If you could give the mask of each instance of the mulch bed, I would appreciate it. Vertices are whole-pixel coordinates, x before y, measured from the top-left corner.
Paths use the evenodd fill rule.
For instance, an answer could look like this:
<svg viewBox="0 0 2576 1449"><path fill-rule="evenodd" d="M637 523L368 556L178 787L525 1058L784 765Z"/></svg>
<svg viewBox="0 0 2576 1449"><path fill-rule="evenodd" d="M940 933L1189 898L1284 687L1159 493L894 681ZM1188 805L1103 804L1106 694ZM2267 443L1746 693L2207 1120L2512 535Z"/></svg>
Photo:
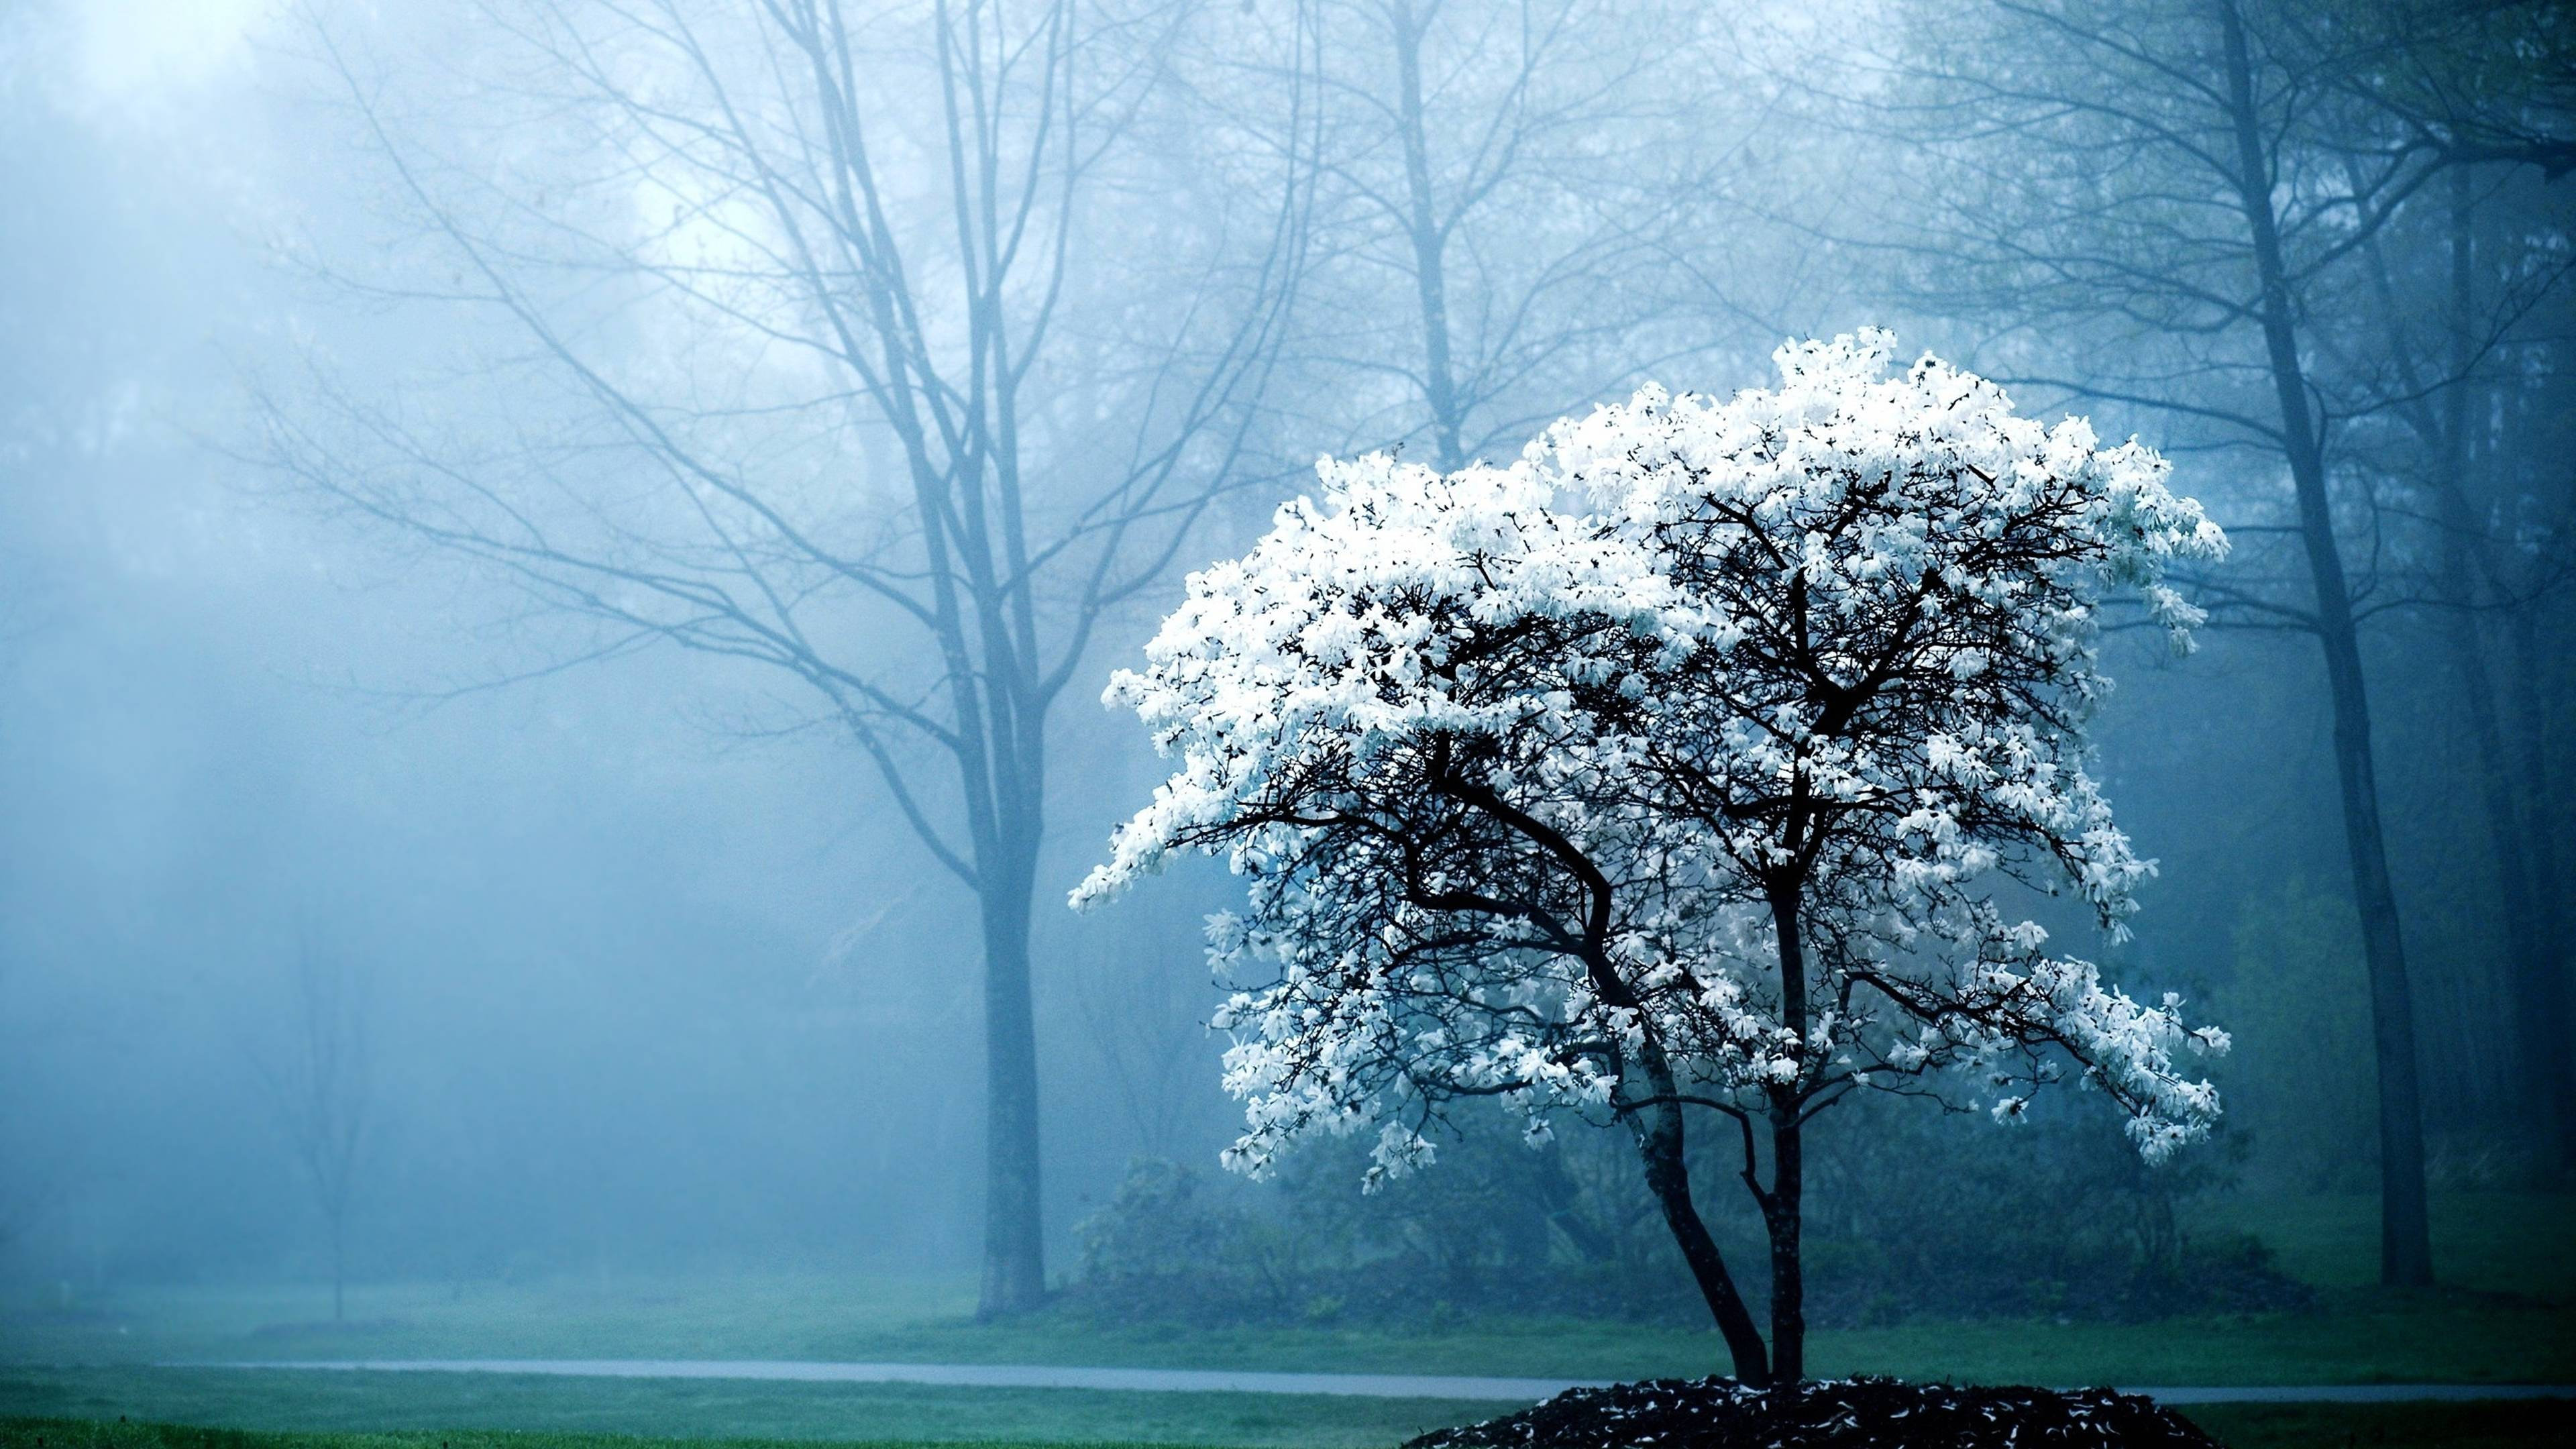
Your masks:
<svg viewBox="0 0 2576 1449"><path fill-rule="evenodd" d="M1748 1390L1730 1379L1667 1379L1571 1390L1516 1414L1423 1435L1404 1449L1796 1449L2054 1449L2058 1446L2116 1446L2126 1449L2217 1449L2216 1442L2195 1426L2145 1397L2102 1388L2082 1390L1918 1384L1877 1377L1807 1383L1775 1391Z"/></svg>

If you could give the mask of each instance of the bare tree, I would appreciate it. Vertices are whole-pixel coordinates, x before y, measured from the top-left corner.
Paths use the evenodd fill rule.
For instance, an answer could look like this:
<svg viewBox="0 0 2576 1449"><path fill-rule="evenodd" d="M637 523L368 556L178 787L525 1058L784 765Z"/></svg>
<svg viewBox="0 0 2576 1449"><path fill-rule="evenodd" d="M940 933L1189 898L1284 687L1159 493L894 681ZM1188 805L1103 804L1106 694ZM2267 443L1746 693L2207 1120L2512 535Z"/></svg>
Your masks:
<svg viewBox="0 0 2576 1449"><path fill-rule="evenodd" d="M496 0L480 9L472 104L511 117L486 155L441 158L387 98L392 89L338 34L316 25L316 49L417 229L380 295L478 308L514 339L472 412L439 414L418 396L363 400L328 382L267 407L267 457L356 518L482 566L550 615L589 621L578 647L542 658L538 670L663 642L764 666L800 686L801 717L843 729L916 839L977 901L983 966L987 1194L981 1312L1034 1307L1045 1292L1029 917L1047 801L1049 710L1080 677L1097 622L1162 577L1194 520L1238 482L1298 264L1307 187L1293 148L1257 174L1203 175L1174 140L1223 130L1171 83L1206 18L1190 0L913 3L856 10L836 0ZM1292 139L1307 96L1292 83L1272 94Z"/></svg>
<svg viewBox="0 0 2576 1449"><path fill-rule="evenodd" d="M368 1144L371 1124L372 1063L365 987L340 958L320 953L308 942L298 950L290 977L291 998L283 1050L254 1052L254 1062L269 1091L277 1122L300 1168L327 1230L334 1324L344 1322L348 1234L357 1181Z"/></svg>
<svg viewBox="0 0 2576 1449"><path fill-rule="evenodd" d="M2387 103L2384 87L2403 35L2300 0L2209 0L2191 5L1992 0L1970 8L1918 5L1856 104L1877 126L1908 141L1911 166L1889 186L1908 216L1901 243L1848 238L1901 257L1917 304L2002 325L1987 365L2014 381L2162 412L2286 476L2286 491L2257 483L2255 516L2229 521L2230 534L2259 546L2208 591L2222 621L2306 631L2319 640L2333 713L2334 754L2373 1014L2379 1094L2384 1282L2417 1285L2431 1279L2413 989L2383 826L2360 630L2372 613L2410 601L2375 594L2380 501L2337 453L2338 426L2389 401L2378 385L2341 392L2319 353L2328 319L2360 299L2368 243L2461 157L2505 155L2494 135L2472 142ZM2265 583L2259 545L2276 539L2284 574Z"/></svg>
<svg viewBox="0 0 2576 1449"><path fill-rule="evenodd" d="M1076 980L1075 1001L1087 1039L1107 1069L1142 1157L1168 1160L1177 1157L1194 1089L1203 1088L1205 1064L1212 1056L1203 999L1176 991L1177 980L1192 980L1197 972L1178 977L1161 967L1166 957L1122 961L1107 969L1087 971Z"/></svg>
<svg viewBox="0 0 2576 1449"><path fill-rule="evenodd" d="M1479 453L1517 449L1546 418L1726 340L1748 315L1733 300L1744 279L1718 271L1734 237L1719 221L1736 152L1751 131L1724 88L1705 10L1644 0L1538 0L1516 5L1455 4L1445 0L1333 0L1315 7L1322 197L1300 349L1331 392L1327 424L1355 446L1418 439L1435 465L1454 470ZM1778 323L1763 318L1761 347L1777 341Z"/></svg>
<svg viewBox="0 0 2576 1449"><path fill-rule="evenodd" d="M2500 657L2497 623L2517 642L2539 610L2571 580L2569 497L2548 498L2542 479L2515 476L2510 444L2498 435L2495 405L2557 381L2546 354L2562 286L2576 267L2566 254L2567 227L2528 217L2482 249L2477 238L2480 205L2510 206L2511 178L2479 179L2474 163L2452 165L2437 201L2371 239L2366 251L2378 330L2363 332L2385 363L2376 370L2391 387L2384 420L2356 416L2354 430L2402 476L2430 537L2418 563L2425 597L2437 612L2470 748L2465 756L2492 855L2514 1011L2515 1067L2546 1115L2552 1157L2576 1164L2576 1081L2561 1046L2574 1019L2559 938L2555 856L2545 755L2510 736L2504 703L2536 692L2539 671ZM2443 299L2437 309L2407 304L2426 295Z"/></svg>
<svg viewBox="0 0 2576 1449"><path fill-rule="evenodd" d="M1763 99L1741 87L1716 11L1666 0L1537 0L1501 5L1440 0L1320 0L1247 21L1239 98L1313 70L1316 219L1288 371L1272 393L1300 439L1335 438L1348 451L1398 445L1446 469L1517 450L1549 418L1671 369L1694 370L1735 343L1756 358L1788 330L1781 317L1814 279L1813 270L1750 234L1738 205ZM1527 1173L1527 1203L1556 1217L1579 1254L1598 1256L1602 1243L1571 1214L1572 1187L1556 1143L1503 1165ZM1298 142L1280 137L1270 149L1291 154Z"/></svg>

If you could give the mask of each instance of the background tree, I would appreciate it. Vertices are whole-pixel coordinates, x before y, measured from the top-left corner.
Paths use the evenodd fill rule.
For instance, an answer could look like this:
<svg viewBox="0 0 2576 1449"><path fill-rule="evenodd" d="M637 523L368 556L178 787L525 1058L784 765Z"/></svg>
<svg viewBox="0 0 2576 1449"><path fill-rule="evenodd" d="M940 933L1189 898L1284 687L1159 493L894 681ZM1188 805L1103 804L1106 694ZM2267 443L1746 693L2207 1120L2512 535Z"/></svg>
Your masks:
<svg viewBox="0 0 2576 1449"><path fill-rule="evenodd" d="M1654 391L1559 426L1514 469L1442 473L1379 455L1324 467L1325 503L1292 503L1251 555L1205 570L1149 650L1150 668L1113 685L1180 764L1076 898L1096 898L1182 850L1220 851L1252 883L1248 915L1217 933L1215 952L1243 985L1219 1023L1239 1029L1226 1083L1249 1107L1231 1162L1259 1174L1297 1138L1381 1124L1373 1177L1430 1161L1426 1129L1461 1099L1502 1098L1544 1139L1552 1110L1604 1113L1626 1125L1665 1220L1748 1384L1803 1378L1803 1134L1815 1115L1864 1088L1956 1097L2055 1079L2068 1059L2131 1114L2131 1134L2152 1159L2207 1131L2217 1098L2173 1063L2227 1039L2103 986L2092 962L2048 952L2044 928L2005 913L1998 883L2065 884L2115 933L2150 865L2135 858L2082 765L2100 592L2134 584L2179 638L2199 616L2157 578L2169 560L2214 557L2224 543L2142 447L2097 450L2088 426L2019 420L1994 386L1927 359L1900 379L1883 377L1891 338L1783 348L1781 388L1718 403ZM1691 1195L1685 1108L1731 1119L1772 1253L1771 1341L1766 1348ZM2026 1089L1981 1102L2000 1122L2026 1109Z"/></svg>
<svg viewBox="0 0 2576 1449"><path fill-rule="evenodd" d="M1999 3L1913 9L1863 106L1922 163L1891 195L1907 219L1907 238L1884 249L1904 263L1902 291L1918 305L1994 329L1999 374L2071 396L2156 411L2264 463L2230 532L2264 545L2208 593L2220 621L2299 629L2318 638L2330 702L2345 845L2371 994L2379 1102L2383 1281L2410 1285L2431 1281L2415 993L2389 860L2362 642L2363 623L2397 601L2375 596L2374 548L2385 502L2338 449L2340 424L2387 403L2379 377L2338 375L2322 332L2364 299L2368 246L2452 161L2451 141L2383 101L2390 38L2335 7L2284 0L2214 0L2198 5Z"/></svg>
<svg viewBox="0 0 2576 1449"><path fill-rule="evenodd" d="M2546 754L2525 738L2508 739L2507 714L2535 714L2541 674L2518 641L2569 578L2567 496L2560 480L2531 472L2520 458L2546 426L2519 416L2524 393L2551 375L2551 339L2565 323L2566 229L2520 212L2514 178L2462 162L2364 249L2376 328L2333 350L2344 372L2377 376L2388 401L2378 412L2355 408L2347 450L2359 466L2375 466L2414 526L2389 549L2437 620L2468 745L2459 762L2477 797L2493 872L2511 995L2516 1066L2548 1124L2547 1158L2576 1164L2576 1088L2563 1047L2571 1020L2554 882L2556 825L2537 802L2549 800ZM2490 227L2482 258L2480 203L2513 220ZM2439 297L2436 308L2409 303Z"/></svg>
<svg viewBox="0 0 2576 1449"><path fill-rule="evenodd" d="M1319 178L1311 274L1302 291L1297 352L1301 368L1278 401L1300 415L1299 437L1320 429L1355 449L1403 443L1446 471L1498 449L1510 451L1559 412L1741 339L1751 316L1757 354L1778 340L1778 313L1803 276L1766 250L1756 255L1727 212L1755 113L1714 46L1706 9L1651 0L1546 0L1508 7L1433 0L1325 0L1279 10L1261 35L1259 84L1295 76L1297 40L1310 36L1317 103L1313 121Z"/></svg>
<svg viewBox="0 0 2576 1449"><path fill-rule="evenodd" d="M332 1289L332 1322L344 1323L348 1236L359 1176L370 1146L374 1091L366 988L339 957L325 955L307 942L298 950L289 978L290 997L284 1047L254 1053L254 1062L269 1091L277 1123L303 1175L326 1230Z"/></svg>
<svg viewBox="0 0 2576 1449"><path fill-rule="evenodd" d="M1318 172L1312 246L1285 366L1270 391L1272 455L1300 469L1321 437L1344 453L1398 445L1446 470L1515 450L1548 419L1674 369L1768 352L1817 275L1794 251L1744 225L1745 159L1765 101L1721 44L1724 16L1662 0L1548 0L1509 7L1434 0L1324 0L1307 6L1267 8L1248 24L1246 100L1310 67L1314 77L1313 151ZM1553 1236L1582 1258L1600 1262L1607 1241L1572 1214L1569 1173L1552 1147L1495 1164L1529 1179L1511 1202L1516 1242L1545 1248Z"/></svg>
<svg viewBox="0 0 2576 1449"><path fill-rule="evenodd" d="M1190 4L915 4L854 14L836 0L620 5L534 0L481 8L500 49L464 62L490 153L438 154L429 141L457 117L401 115L383 77L318 25L315 44L411 224L388 270L357 281L375 294L472 310L501 336L467 366L463 401L359 394L330 380L267 406L267 458L354 518L463 559L586 629L532 672L663 642L761 664L804 691L791 722L844 729L924 849L975 896L983 957L986 1173L983 1313L1028 1309L1045 1295L1029 915L1048 798L1048 715L1105 615L1152 582L1210 501L1233 484L1296 267L1305 187L1293 164L1196 192L1194 209L1141 205L1172 181L1156 145L1195 119L1156 110L1200 12ZM1267 97L1293 116L1307 99L1291 84Z"/></svg>

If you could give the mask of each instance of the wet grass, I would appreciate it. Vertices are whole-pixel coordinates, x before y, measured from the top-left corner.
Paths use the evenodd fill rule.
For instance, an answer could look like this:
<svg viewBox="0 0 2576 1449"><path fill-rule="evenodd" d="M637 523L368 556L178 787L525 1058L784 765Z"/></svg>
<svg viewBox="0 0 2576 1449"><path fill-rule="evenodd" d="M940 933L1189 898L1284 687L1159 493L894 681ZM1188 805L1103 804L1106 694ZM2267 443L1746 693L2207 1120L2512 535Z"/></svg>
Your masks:
<svg viewBox="0 0 2576 1449"><path fill-rule="evenodd" d="M102 1301L88 1316L0 1323L0 1363L24 1369L247 1360L446 1357L764 1358L1475 1374L1609 1379L1708 1373L1720 1359L1711 1333L1584 1320L1500 1319L1408 1332L1335 1327L1193 1331L1108 1327L1049 1317L986 1327L969 1322L966 1300L924 1296L874 1279L797 1279L478 1289L460 1302L432 1289L372 1288L352 1295L359 1322L343 1328L299 1322L299 1292L127 1294ZM1814 1334L1809 1355L1818 1371L2001 1382L2163 1384L2442 1382L2576 1382L2576 1315L2565 1302L2455 1288L2414 1294L2332 1288L2309 1310L2121 1324L2015 1321L1910 1324Z"/></svg>
<svg viewBox="0 0 2576 1449"><path fill-rule="evenodd" d="M2450 1404L2320 1405L2214 1405L2185 1410L2187 1416L2231 1449L2537 1449L2568 1444L2576 1401L2529 1401Z"/></svg>
<svg viewBox="0 0 2576 1449"><path fill-rule="evenodd" d="M972 1284L956 1279L817 1274L583 1278L501 1283L360 1285L351 1292L349 1325L326 1324L327 1294L312 1285L217 1285L0 1296L0 1367L330 1358L474 1357L756 1358L1445 1373L1610 1378L1708 1372L1719 1361L1709 1332L1585 1320L1477 1319L1400 1332L1333 1326L1212 1330L1102 1326L1050 1314L993 1326L971 1322ZM1869 1372L1996 1382L2168 1384L2435 1382L2576 1382L2576 1199L2520 1193L2437 1198L2437 1262L2444 1288L2399 1294L2367 1286L2375 1259L2375 1208L2367 1197L2234 1200L2203 1210L2205 1229L2258 1231L2289 1270L2321 1289L2311 1310L2123 1324L2018 1321L1907 1324L1815 1334L1810 1359L1824 1373Z"/></svg>
<svg viewBox="0 0 2576 1449"><path fill-rule="evenodd" d="M176 1424L105 1422L57 1419L0 1419L0 1449L629 1449L671 1441L640 1436L562 1432L439 1430L372 1432L291 1432L251 1431ZM935 1442L942 1449L1018 1449L1029 1441L866 1440L846 1442L854 1449L899 1449ZM710 1449L757 1449L785 1442L773 1439L735 1438L695 1441Z"/></svg>
<svg viewBox="0 0 2576 1449"><path fill-rule="evenodd" d="M2576 1404L2560 1400L2473 1404L2311 1405L2222 1405L2192 1409L2189 1416L2232 1449L2532 1449L2563 1444ZM0 1419L0 1449L653 1449L685 1431L675 1426L645 1436L574 1429L381 1429L357 1432L326 1429L245 1430L164 1423L54 1418ZM846 1437L826 1441L866 1449L935 1444L948 1449L1009 1449L1066 1442L1060 1439L976 1437L968 1424L959 1431L923 1437ZM1305 1437L1200 1441L1236 1444L1394 1444L1409 1430L1387 1429L1375 1437L1346 1438L1331 1429ZM784 1444L809 1449L816 1440L729 1435L694 1440L705 1449L755 1449ZM1121 1444L1170 1446L1188 1441L1129 1438L1087 1439L1102 1449Z"/></svg>
<svg viewBox="0 0 2576 1449"><path fill-rule="evenodd" d="M921 1386L222 1371L153 1367L176 1362L342 1358L476 1357L761 1358L1479 1374L1611 1379L1708 1373L1720 1360L1713 1334L1596 1321L1484 1320L1399 1332L1328 1326L1210 1331L1105 1327L1050 1315L994 1326L971 1322L971 1286L956 1280L855 1275L579 1278L516 1283L365 1285L352 1291L349 1325L318 1324L328 1293L309 1285L30 1292L0 1298L0 1414L168 1421L311 1434L477 1429L704 1438L1369 1445L1492 1411L1492 1406L1295 1396L977 1389ZM2376 1224L2368 1198L2238 1201L2209 1209L2204 1227L2255 1230L2321 1294L2310 1310L2119 1324L2018 1321L1911 1324L1815 1334L1809 1359L1816 1372L2041 1384L2195 1385L2422 1382L2576 1382L2576 1199L2494 1194L2436 1199L2438 1291L2394 1294L2369 1286ZM2393 1410L2228 1407L2194 1412L2243 1445L2453 1443L2422 1437L2451 1422L2504 1436L2547 1415L2519 1405Z"/></svg>
<svg viewBox="0 0 2576 1449"><path fill-rule="evenodd" d="M670 1440L628 1435L533 1431L441 1430L377 1432L286 1432L250 1431L175 1424L101 1422L57 1419L0 1419L0 1449L634 1449L638 1446L668 1444ZM906 1449L910 1446L936 1444L942 1449L1019 1449L1032 1441L986 1440L856 1440L844 1442L852 1449ZM761 1449L788 1441L753 1438L695 1440L707 1449Z"/></svg>
<svg viewBox="0 0 2576 1449"><path fill-rule="evenodd" d="M215 1425L279 1434L338 1435L503 1430L559 1436L633 1435L692 1440L1217 1444L1342 1449L1391 1445L1433 1428L1485 1417L1497 1406L1443 1401L1262 1394L1162 1393L697 1380L607 1380L505 1375L117 1368L24 1375L0 1371L0 1413L57 1420Z"/></svg>

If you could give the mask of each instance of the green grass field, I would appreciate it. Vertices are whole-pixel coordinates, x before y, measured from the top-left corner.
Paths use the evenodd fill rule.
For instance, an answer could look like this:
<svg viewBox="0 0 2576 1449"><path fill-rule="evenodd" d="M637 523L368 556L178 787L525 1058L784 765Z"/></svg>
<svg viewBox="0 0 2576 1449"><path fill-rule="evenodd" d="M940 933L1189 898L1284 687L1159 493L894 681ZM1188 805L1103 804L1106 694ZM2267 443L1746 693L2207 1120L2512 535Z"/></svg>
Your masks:
<svg viewBox="0 0 2576 1449"><path fill-rule="evenodd" d="M2576 1402L2548 1401L2446 1406L2212 1406L2190 1416L2233 1449L2549 1449L2567 1442L2567 1422ZM656 1449L669 1440L563 1430L263 1431L88 1419L0 1418L0 1449L434 1449ZM975 1438L845 1440L850 1449L896 1449L936 1445L940 1449L1043 1449L1046 1441ZM762 1449L785 1441L731 1436L697 1439L706 1449ZM1103 1439L1097 1449L1150 1444L1167 1449L1177 1441Z"/></svg>
<svg viewBox="0 0 2576 1449"><path fill-rule="evenodd" d="M475 1429L573 1435L636 1435L687 1440L1120 1442L1344 1449L1390 1445L1429 1429L1479 1418L1508 1406L1437 1401L1256 1394L1196 1394L690 1380L611 1380L485 1375L118 1369L48 1374L38 1379L0 1380L0 1412L66 1419L158 1421L306 1434Z"/></svg>
<svg viewBox="0 0 2576 1449"><path fill-rule="evenodd" d="M1389 1445L1424 1429L1494 1412L1494 1405L1294 1396L973 1389L922 1386L216 1370L159 1364L334 1358L666 1357L873 1360L1491 1374L1602 1378L1708 1373L1719 1358L1713 1334L1588 1321L1484 1320L1416 1334L1325 1328L1191 1332L1165 1328L1108 1329L1052 1316L983 1327L970 1321L971 1288L951 1280L778 1275L561 1279L517 1284L364 1285L351 1293L349 1326L320 1325L328 1295L311 1285L132 1288L101 1294L28 1294L0 1303L0 1415L207 1425L309 1435L477 1430L704 1439L1193 1443L1250 1446ZM2369 1285L2376 1229L2368 1200L2238 1201L2211 1212L2207 1226L2256 1230L2321 1297L2310 1310L2126 1325L2032 1321L1921 1324L1816 1334L1810 1355L1815 1371L1991 1381L2189 1385L2408 1382L2576 1383L2576 1202L2522 1194L2443 1198L2437 1216L2441 1290L2391 1294ZM2537 1412L2501 1405L2421 1411L2221 1407L2202 1415L2239 1449L2298 1444L2506 1444Z"/></svg>

